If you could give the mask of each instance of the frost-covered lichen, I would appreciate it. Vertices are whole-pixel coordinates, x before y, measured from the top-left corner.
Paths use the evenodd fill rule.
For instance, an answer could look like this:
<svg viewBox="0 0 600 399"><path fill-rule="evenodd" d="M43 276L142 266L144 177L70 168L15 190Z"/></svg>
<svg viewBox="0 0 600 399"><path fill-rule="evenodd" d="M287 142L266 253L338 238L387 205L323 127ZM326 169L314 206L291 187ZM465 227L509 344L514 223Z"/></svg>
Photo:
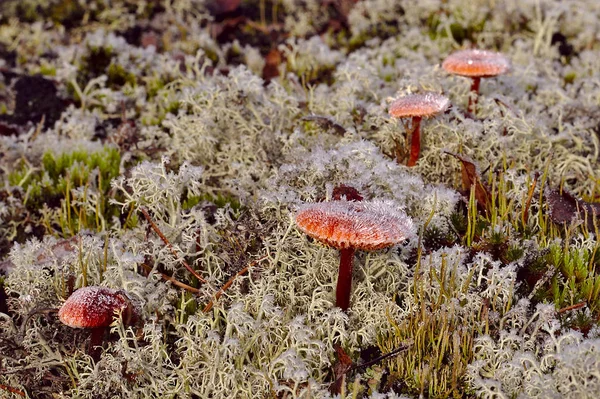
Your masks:
<svg viewBox="0 0 600 399"><path fill-rule="evenodd" d="M154 2L127 0L7 0L0 8L0 396L51 398L252 397L310 398L345 397L539 397L590 396L598 391L600 295L597 204L599 187L600 7L594 0L502 1L464 0L242 1L177 0ZM401 244L355 255L351 307L347 313L334 306L339 259L335 250L316 244L296 227L294 217L303 204L331 201L339 186L352 186L368 203L381 203L411 219L415 230ZM85 353L90 333L61 326L55 312L75 289L94 285L124 290L140 311L138 324L113 323L97 362ZM513 65L509 73L482 81L475 113L466 113L471 81L445 72L439 65L449 53L472 46L504 53ZM414 169L401 162L410 145L410 128L387 113L394 98L428 91L449 97L451 108L423 125L421 155ZM378 358L397 349L396 356Z"/></svg>

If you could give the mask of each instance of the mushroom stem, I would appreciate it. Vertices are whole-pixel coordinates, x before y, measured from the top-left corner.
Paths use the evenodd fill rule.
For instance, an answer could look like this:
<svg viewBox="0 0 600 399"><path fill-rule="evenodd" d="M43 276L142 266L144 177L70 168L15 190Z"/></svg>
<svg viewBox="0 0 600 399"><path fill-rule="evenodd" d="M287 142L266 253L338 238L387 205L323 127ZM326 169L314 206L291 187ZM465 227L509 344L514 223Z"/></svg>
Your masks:
<svg viewBox="0 0 600 399"><path fill-rule="evenodd" d="M410 154L407 166L411 167L415 166L419 157L420 151L420 124L423 117L417 116L412 117L412 126L411 143Z"/></svg>
<svg viewBox="0 0 600 399"><path fill-rule="evenodd" d="M478 99L481 77L473 77L473 82L471 86L471 92L476 94L473 97L472 93L469 97L468 110L471 114L475 114Z"/></svg>
<svg viewBox="0 0 600 399"><path fill-rule="evenodd" d="M340 307L344 312L349 308L352 277L352 265L355 249L351 247L349 248L340 249L340 260L339 273L336 291L336 306Z"/></svg>
<svg viewBox="0 0 600 399"><path fill-rule="evenodd" d="M96 363L100 359L101 347L104 336L105 331L106 327L97 327L91 329L91 335L89 344L88 353Z"/></svg>

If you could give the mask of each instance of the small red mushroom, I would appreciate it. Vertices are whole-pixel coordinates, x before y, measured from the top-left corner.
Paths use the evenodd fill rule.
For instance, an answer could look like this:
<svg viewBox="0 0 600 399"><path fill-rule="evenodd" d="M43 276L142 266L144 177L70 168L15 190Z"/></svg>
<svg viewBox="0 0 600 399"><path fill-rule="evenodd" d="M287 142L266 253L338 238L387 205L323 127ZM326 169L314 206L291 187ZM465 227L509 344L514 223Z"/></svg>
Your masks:
<svg viewBox="0 0 600 399"><path fill-rule="evenodd" d="M336 305L345 311L349 308L352 276L352 263L355 250L375 250L391 246L400 243L413 234L413 226L412 221L408 216L382 201L362 202L340 200L336 201L307 204L301 207L296 216L296 223L299 229L316 240L340 250L340 262L336 293Z"/></svg>
<svg viewBox="0 0 600 399"><path fill-rule="evenodd" d="M137 319L137 313L135 307L125 292L121 290L117 290L104 287L92 286L77 289L64 303L58 313L59 318L62 323L73 328L82 328L91 329L92 334L90 340L89 353L96 361L99 353L94 349L101 344L106 328L112 324L116 312L120 312L124 324L129 325L134 324Z"/></svg>
<svg viewBox="0 0 600 399"><path fill-rule="evenodd" d="M406 165L410 167L416 165L420 152L420 125L423 117L429 117L444 111L449 107L449 99L442 95L431 92L421 94L413 94L398 98L390 104L389 110L389 114L394 117L399 118L412 117L410 157Z"/></svg>
<svg viewBox="0 0 600 399"><path fill-rule="evenodd" d="M469 97L468 111L474 115L475 111L481 78L492 77L506 73L510 68L510 63L507 57L500 53L496 52L474 49L468 49L455 52L448 56L442 63L442 68L452 74L468 77L472 78L473 82L471 87L471 91L476 94L473 100Z"/></svg>

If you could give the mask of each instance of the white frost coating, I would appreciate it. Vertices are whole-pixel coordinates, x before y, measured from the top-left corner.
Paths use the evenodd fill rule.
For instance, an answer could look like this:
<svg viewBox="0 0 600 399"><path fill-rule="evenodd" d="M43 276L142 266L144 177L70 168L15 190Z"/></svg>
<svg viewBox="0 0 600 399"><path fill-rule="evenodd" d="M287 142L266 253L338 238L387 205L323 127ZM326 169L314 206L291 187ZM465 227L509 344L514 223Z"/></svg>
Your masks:
<svg viewBox="0 0 600 399"><path fill-rule="evenodd" d="M442 95L435 93L430 92L423 94L413 94L401 97L397 99L390 104L389 111L390 115L397 117L424 116L430 116L445 111L448 107L450 103L448 98Z"/></svg>
<svg viewBox="0 0 600 399"><path fill-rule="evenodd" d="M308 235L320 241L337 248L348 248L352 247L357 249L374 250L397 244L414 235L414 227L411 219L403 212L385 201L353 202L343 200L310 204L302 206L296 216L296 221L299 228Z"/></svg>
<svg viewBox="0 0 600 399"><path fill-rule="evenodd" d="M111 324L116 310L125 310L132 306L129 300L122 291L101 287L90 286L81 288L74 292L65 302L58 313L61 322L71 327L78 328L84 328L105 327Z"/></svg>
<svg viewBox="0 0 600 399"><path fill-rule="evenodd" d="M495 76L507 72L510 67L510 62L503 54L495 52L475 49L471 49L454 52L444 60L442 67L447 71L454 74L473 77Z"/></svg>

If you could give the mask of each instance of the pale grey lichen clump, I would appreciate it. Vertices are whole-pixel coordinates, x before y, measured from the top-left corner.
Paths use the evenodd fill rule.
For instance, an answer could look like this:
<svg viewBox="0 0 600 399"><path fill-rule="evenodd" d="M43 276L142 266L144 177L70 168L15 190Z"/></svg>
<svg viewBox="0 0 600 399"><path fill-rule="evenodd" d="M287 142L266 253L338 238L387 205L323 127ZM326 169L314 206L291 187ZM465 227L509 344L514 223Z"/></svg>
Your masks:
<svg viewBox="0 0 600 399"><path fill-rule="evenodd" d="M32 122L20 135L0 135L2 194L0 198L0 237L13 243L2 267L9 314L0 313L0 384L59 398L241 397L334 398L330 390L338 345L356 361L369 349L385 347L414 314L439 305L452 322L463 326L452 337L473 335L465 377L461 379L462 394L486 398L592 396L599 391L600 347L598 327L584 333L570 328L571 316L559 314L553 302L540 303L541 286L523 295L517 272L553 245L588 254L597 250L597 237L574 229L564 241L531 235L520 241L518 228L534 175L545 173L549 185L566 187L576 195L596 199L600 174L600 3L594 0L553 1L406 1L366 0L357 2L347 13L347 37L326 31L331 16L318 1L277 1L286 16L280 23L290 36L280 47L279 77L263 81L264 51L258 44L218 43L207 0L164 1L164 9L145 26L163 34L160 49L129 44L121 34L145 17L145 8L132 0L94 1L95 23L69 32L48 22L19 20L17 2L9 2L0 32L0 50L14 52L15 61L0 59L0 69L44 75L56 82L62 96L72 99L58 120L46 129ZM295 227L294 214L306 203L331 200L335 186L352 186L369 201L385 201L391 208L405 211L418 233L394 248L356 254L351 309L346 313L335 307L335 285L339 260L337 251L314 242ZM27 175L41 170L44 153L94 152L106 146L120 150L120 173L104 195L94 185L76 187L71 201L99 220L100 229L82 229L66 242L54 210L46 206L39 212L43 235L26 229L27 239L18 238L17 214L27 208L32 189L24 188ZM509 213L481 235L508 237L501 245L524 250L516 260L500 258L491 246L474 249L457 242L457 211L467 203L460 193L460 163L444 151L463 154L478 164L485 180L501 171ZM125 290L140 311L140 324L130 327L115 321L99 362L84 354L87 336L62 326L50 310L58 308L73 289L93 285ZM403 124L387 115L390 102L397 96L428 91L448 95L452 108L423 125L421 155L414 169L396 163L394 149L407 138ZM512 62L510 73L482 81L475 120L465 115L471 81L444 73L439 64L453 50L471 46L503 52ZM343 385L347 397L406 398L428 393L406 382L371 388L373 368L353 370ZM544 227L539 184L531 195L527 232ZM25 1L20 7L36 6L40 14L54 9L63 0ZM172 246L172 250L155 234L141 214L145 209ZM105 195L121 213L105 216L97 200ZM563 34L574 53L562 55L553 34ZM184 269L181 260L188 261L207 283L200 283ZM0 115L14 115L15 98L0 106ZM425 241L432 230L441 244L427 248ZM23 167L27 172L15 182L8 175ZM10 91L10 83L0 79L0 95ZM423 377L422 386L434 385L432 377ZM414 378L428 365L417 365ZM51 181L46 170L39 183ZM184 283L188 291L163 275ZM219 291L235 275L232 286Z"/></svg>

